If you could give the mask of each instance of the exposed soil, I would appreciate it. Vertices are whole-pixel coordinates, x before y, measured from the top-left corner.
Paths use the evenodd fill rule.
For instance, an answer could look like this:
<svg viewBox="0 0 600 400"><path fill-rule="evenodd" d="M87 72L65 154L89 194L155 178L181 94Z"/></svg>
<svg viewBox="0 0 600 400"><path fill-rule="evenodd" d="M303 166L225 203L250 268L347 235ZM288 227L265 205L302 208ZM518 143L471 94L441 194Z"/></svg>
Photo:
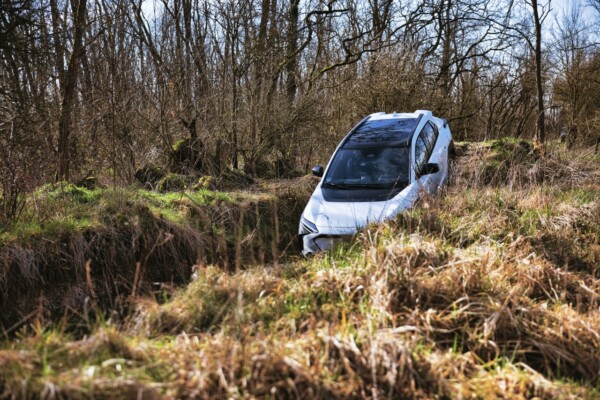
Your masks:
<svg viewBox="0 0 600 400"><path fill-rule="evenodd" d="M224 203L213 205L197 205L192 202L182 203L182 207L187 207L188 226L181 226L153 213L147 206L132 203L126 209L107 214L101 226L79 231L66 231L52 237L39 235L24 241L14 241L0 247L0 327L9 334L25 323L65 318L73 326L83 326L98 313L118 319L128 314L131 299L139 295L160 298L168 297L173 288L187 284L198 265L217 265L231 271L251 265L279 262L284 258L297 253L296 236L297 223L315 182L308 177L293 180L262 183L249 188L250 192L268 194L234 203Z"/></svg>

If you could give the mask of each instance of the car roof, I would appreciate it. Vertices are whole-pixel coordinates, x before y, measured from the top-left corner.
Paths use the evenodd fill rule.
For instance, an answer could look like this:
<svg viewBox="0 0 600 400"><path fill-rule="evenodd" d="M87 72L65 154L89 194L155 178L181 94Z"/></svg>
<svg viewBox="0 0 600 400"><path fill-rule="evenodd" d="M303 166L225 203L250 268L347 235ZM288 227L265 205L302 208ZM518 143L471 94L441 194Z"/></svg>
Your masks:
<svg viewBox="0 0 600 400"><path fill-rule="evenodd" d="M404 146L408 145L423 116L427 113L431 115L430 111L424 112L419 110L414 113L380 113L372 114L366 118L348 134L342 146L344 148L353 148L370 147L375 145L396 146Z"/></svg>
<svg viewBox="0 0 600 400"><path fill-rule="evenodd" d="M384 120L408 118L417 118L423 114L418 112L410 113L399 113L395 112L391 113L378 112L378 113L369 114L368 119L372 121L375 120Z"/></svg>

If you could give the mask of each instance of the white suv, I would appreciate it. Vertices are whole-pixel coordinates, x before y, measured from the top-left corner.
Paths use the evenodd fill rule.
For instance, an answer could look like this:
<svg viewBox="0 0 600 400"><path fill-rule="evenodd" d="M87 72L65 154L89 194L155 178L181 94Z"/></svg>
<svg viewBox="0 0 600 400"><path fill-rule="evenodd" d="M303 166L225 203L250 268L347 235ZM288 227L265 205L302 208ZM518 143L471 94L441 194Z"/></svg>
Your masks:
<svg viewBox="0 0 600 400"><path fill-rule="evenodd" d="M320 165L313 168L313 174L322 178L311 197L302 215L299 228L299 236L302 253L306 255L331 248L337 239L355 234L357 230L370 224L392 218L400 212L413 206L422 190L434 194L448 179L449 160L453 151L451 132L446 120L434 117L430 111L418 110L413 113L376 113L365 118L348 133L338 146L325 170Z"/></svg>

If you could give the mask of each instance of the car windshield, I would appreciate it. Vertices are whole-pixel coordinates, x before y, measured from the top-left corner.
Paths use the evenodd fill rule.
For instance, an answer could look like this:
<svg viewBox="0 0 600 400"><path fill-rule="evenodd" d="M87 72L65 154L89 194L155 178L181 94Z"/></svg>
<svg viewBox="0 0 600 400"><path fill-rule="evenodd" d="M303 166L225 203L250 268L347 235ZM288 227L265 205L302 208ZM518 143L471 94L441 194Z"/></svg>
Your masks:
<svg viewBox="0 0 600 400"><path fill-rule="evenodd" d="M378 147L341 148L335 155L324 181L324 186L331 188L350 188L354 187L365 188L391 188L407 184L409 180L409 158L408 147L404 146L390 147L376 146Z"/></svg>

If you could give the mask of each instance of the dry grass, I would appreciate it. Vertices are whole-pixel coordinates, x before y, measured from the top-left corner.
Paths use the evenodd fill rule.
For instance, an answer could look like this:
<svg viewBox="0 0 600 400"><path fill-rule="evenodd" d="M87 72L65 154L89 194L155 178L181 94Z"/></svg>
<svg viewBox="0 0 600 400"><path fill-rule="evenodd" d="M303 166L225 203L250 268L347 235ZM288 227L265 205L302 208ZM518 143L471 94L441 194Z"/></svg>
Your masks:
<svg viewBox="0 0 600 400"><path fill-rule="evenodd" d="M395 222L366 230L353 245L314 258L270 267L259 265L234 273L210 266L197 266L195 281L163 303L139 298L129 321L117 327L103 321L86 338L71 337L56 325L23 329L15 339L2 342L0 353L0 397L28 397L249 398L558 398L597 398L600 394L600 204L600 187L590 161L573 159L568 164L575 170L578 161L586 166L570 174L561 163L561 179L521 180L451 187L443 197L425 200L415 209L398 217ZM463 158L463 162L474 163L473 158Z"/></svg>
<svg viewBox="0 0 600 400"><path fill-rule="evenodd" d="M18 328L35 320L54 321L69 317L72 326L79 322L79 329L86 329L99 312L114 317L130 313L130 299L138 295L166 297L172 287L180 287L189 283L194 264L210 264L234 271L247 264L261 264L275 262L287 252L295 251L297 221L309 195L310 178L306 177L287 184L288 190L283 189L285 182L254 191L215 192L204 190L169 193L159 193L136 189L100 189L90 190L73 185L59 184L44 186L35 192L21 221L9 227L0 228L0 331L10 335Z"/></svg>

